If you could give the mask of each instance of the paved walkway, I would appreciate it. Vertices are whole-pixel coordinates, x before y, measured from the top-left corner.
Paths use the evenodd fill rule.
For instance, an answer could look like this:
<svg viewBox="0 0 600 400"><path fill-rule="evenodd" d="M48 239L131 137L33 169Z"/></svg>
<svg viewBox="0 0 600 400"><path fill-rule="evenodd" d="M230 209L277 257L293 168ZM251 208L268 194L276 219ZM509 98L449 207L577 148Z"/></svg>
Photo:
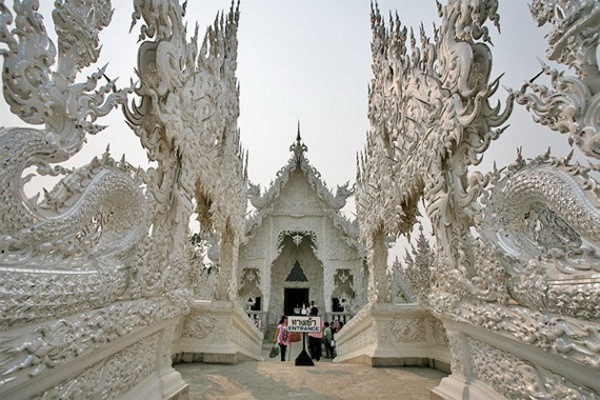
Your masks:
<svg viewBox="0 0 600 400"><path fill-rule="evenodd" d="M362 365L333 363L330 359L323 359L314 366L295 366L294 359L301 349L301 343L293 343L291 361L280 362L279 358L273 359L268 358L269 345L263 346L263 355L266 361L246 362L234 365L202 364L179 364L175 367L190 385L189 400L231 400L303 399L332 400L336 399L353 400L399 399L404 400L421 400L430 398L430 391L446 375L442 372L426 368L373 368Z"/></svg>

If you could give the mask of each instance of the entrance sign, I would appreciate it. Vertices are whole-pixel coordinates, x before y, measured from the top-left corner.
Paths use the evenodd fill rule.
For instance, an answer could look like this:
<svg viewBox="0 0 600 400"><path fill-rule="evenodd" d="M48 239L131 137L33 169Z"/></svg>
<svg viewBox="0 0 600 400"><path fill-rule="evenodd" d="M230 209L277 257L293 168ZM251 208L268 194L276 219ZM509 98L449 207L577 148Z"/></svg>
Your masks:
<svg viewBox="0 0 600 400"><path fill-rule="evenodd" d="M321 329L321 318L313 316L288 316L288 322L287 327L289 332L296 333L303 333L303 349L294 362L296 366L315 366L311 358L306 351L306 333L316 332L317 334Z"/></svg>
<svg viewBox="0 0 600 400"><path fill-rule="evenodd" d="M308 333L313 332L318 333L321 329L321 321L320 317L306 316L288 316L288 332L295 332Z"/></svg>

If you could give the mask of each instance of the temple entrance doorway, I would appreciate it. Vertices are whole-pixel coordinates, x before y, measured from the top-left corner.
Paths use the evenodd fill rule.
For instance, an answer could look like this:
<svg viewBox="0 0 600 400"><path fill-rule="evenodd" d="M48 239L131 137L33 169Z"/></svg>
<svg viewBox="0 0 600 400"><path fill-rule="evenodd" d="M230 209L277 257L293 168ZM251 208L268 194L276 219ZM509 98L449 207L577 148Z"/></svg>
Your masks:
<svg viewBox="0 0 600 400"><path fill-rule="evenodd" d="M309 303L309 288L284 288L284 311L285 315L294 315L294 308L297 304L301 308L304 303L307 307Z"/></svg>

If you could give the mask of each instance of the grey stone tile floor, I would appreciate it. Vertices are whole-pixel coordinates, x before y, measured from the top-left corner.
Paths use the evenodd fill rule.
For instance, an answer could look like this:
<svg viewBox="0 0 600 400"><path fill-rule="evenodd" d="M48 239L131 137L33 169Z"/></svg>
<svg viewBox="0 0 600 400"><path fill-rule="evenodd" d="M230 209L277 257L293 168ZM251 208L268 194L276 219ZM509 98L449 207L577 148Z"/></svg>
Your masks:
<svg viewBox="0 0 600 400"><path fill-rule="evenodd" d="M307 400L311 399L332 400L336 399L353 400L367 400L388 399L415 400L430 399L430 392L446 374L433 369L412 367L398 368L374 368L364 365L335 363L328 359L322 359L313 366L296 366L294 360L302 347L302 343L293 343L290 361L281 362L278 358L268 359L269 345L264 345L263 350L264 361L254 361L244 362L234 365L206 364L202 363L188 364L182 363L174 366L189 384L189 400L222 400L226 399L243 400L291 399Z"/></svg>

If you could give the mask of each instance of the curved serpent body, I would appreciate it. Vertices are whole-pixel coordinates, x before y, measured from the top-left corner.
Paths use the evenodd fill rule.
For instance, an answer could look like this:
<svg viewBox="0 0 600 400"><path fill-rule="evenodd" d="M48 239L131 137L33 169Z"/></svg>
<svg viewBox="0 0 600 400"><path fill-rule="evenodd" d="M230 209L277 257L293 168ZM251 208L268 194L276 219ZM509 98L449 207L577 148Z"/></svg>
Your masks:
<svg viewBox="0 0 600 400"><path fill-rule="evenodd" d="M42 174L57 175L66 171L59 167L51 168L49 164L62 161L66 154L51 134L40 130L24 128L1 128L0 133L0 165L2 169L0 176L0 269L1 283L0 308L4 323L37 317L61 315L83 309L108 304L127 288L127 268L134 247L147 232L146 216L147 210L145 197L141 188L141 181L132 175L131 167L118 163L107 157L96 159L75 171L69 172L39 204L36 197L27 199L23 187L29 178L22 178L23 171L35 165ZM32 293L30 286L38 289Z"/></svg>
<svg viewBox="0 0 600 400"><path fill-rule="evenodd" d="M482 231L483 238L499 250L506 270L512 278L509 289L513 297L522 304L539 309L584 318L600 318L600 310L589 306L595 304L590 300L600 295L600 261L595 248L600 245L600 213L595 181L589 177L585 168L566 165L551 165L544 162L533 162L504 177L490 192L490 196L486 203L484 223Z"/></svg>

